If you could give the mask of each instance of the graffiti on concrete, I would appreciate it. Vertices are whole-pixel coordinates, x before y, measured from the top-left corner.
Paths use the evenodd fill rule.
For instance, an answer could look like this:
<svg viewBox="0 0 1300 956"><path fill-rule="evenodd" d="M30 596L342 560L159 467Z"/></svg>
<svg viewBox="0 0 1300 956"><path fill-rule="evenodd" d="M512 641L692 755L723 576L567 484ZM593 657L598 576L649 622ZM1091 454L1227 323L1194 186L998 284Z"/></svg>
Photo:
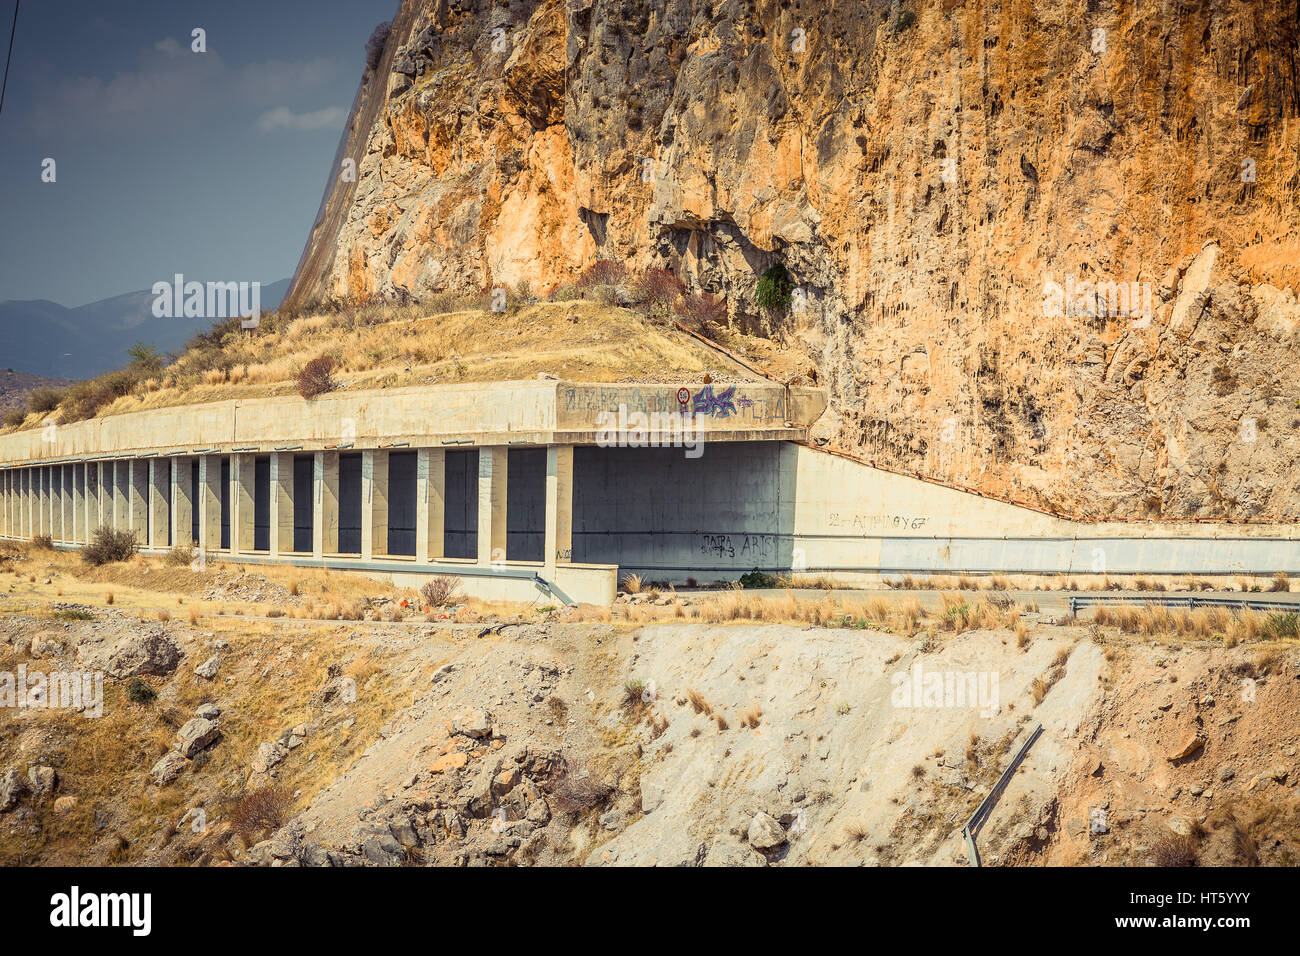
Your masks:
<svg viewBox="0 0 1300 956"><path fill-rule="evenodd" d="M741 558L747 561L754 561L775 559L777 555L777 535L773 534L701 534L699 538L700 554L716 558Z"/></svg>
<svg viewBox="0 0 1300 956"><path fill-rule="evenodd" d="M630 411L659 412L679 414L693 410L695 414L723 418L735 416L746 422L783 422L787 416L785 393L781 390L760 390L755 397L736 395L736 385L716 393L710 384L694 395L684 388L685 398L679 397L679 390L670 388L642 388L622 386L591 386L580 388L565 388L561 395L563 412L597 412L617 409L623 405Z"/></svg>
<svg viewBox="0 0 1300 956"><path fill-rule="evenodd" d="M695 413L709 416L728 417L736 412L734 401L736 389L734 385L719 393L715 394L712 385L708 385L694 396L694 409Z"/></svg>
<svg viewBox="0 0 1300 956"><path fill-rule="evenodd" d="M860 513L848 514L831 512L828 517L828 525L833 528L849 528L861 532L886 530L913 531L924 529L931 519L927 516L905 515L873 514Z"/></svg>

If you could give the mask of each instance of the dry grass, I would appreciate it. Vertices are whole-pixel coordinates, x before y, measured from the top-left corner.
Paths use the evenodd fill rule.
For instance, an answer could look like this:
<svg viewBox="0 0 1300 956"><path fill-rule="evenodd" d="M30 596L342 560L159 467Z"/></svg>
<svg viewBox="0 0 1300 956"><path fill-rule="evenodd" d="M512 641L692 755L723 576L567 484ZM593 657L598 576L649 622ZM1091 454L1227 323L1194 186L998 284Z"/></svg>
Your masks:
<svg viewBox="0 0 1300 956"><path fill-rule="evenodd" d="M641 592L643 585L643 580L640 575L633 573L628 573L623 576L621 580L621 584L624 591L630 594L637 594Z"/></svg>
<svg viewBox="0 0 1300 956"><path fill-rule="evenodd" d="M688 699L693 709L696 714L704 714L708 716L712 716L714 712L712 707L705 698L696 691L688 688L687 693Z"/></svg>
<svg viewBox="0 0 1300 956"><path fill-rule="evenodd" d="M755 729L759 727L762 714L761 706L755 704L741 714L740 719L740 728L746 728Z"/></svg>
<svg viewBox="0 0 1300 956"><path fill-rule="evenodd" d="M309 361L323 355L335 360L334 377L350 389L387 388L422 384L536 379L540 371L577 381L618 382L651 368L669 379L694 380L719 363L715 352L681 332L646 320L634 311L583 301L538 304L497 314L476 306L448 311L448 305L365 306L340 312L297 317L266 316L255 335L228 334L221 343L189 350L150 383L143 382L100 406L98 415L119 414L142 409L296 393L296 375Z"/></svg>

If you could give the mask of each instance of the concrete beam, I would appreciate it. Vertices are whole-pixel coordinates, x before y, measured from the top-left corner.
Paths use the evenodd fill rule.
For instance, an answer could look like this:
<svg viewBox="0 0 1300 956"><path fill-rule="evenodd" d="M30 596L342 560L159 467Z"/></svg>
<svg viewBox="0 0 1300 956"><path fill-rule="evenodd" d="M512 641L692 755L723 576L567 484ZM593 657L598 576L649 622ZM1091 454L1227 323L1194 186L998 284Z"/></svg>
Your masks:
<svg viewBox="0 0 1300 956"><path fill-rule="evenodd" d="M255 456L250 454L231 455L230 478L231 524L230 541L232 554L249 553L254 550L255 530L254 510L255 496Z"/></svg>
<svg viewBox="0 0 1300 956"><path fill-rule="evenodd" d="M507 558L507 490L508 446L492 446L481 448L479 453L477 563L481 566L505 562Z"/></svg>
<svg viewBox="0 0 1300 956"><path fill-rule="evenodd" d="M153 458L148 461L149 514L150 546L157 548L167 548L171 545L170 522L170 472L172 463L170 459Z"/></svg>
<svg viewBox="0 0 1300 956"><path fill-rule="evenodd" d="M200 471L199 480L200 511L199 532L199 548L206 553L219 550L221 542L221 457L216 455L204 455L199 458Z"/></svg>
<svg viewBox="0 0 1300 956"><path fill-rule="evenodd" d="M113 490L114 512L114 528L120 531L130 530L130 462L126 460L119 460L114 463L114 481Z"/></svg>
<svg viewBox="0 0 1300 956"><path fill-rule="evenodd" d="M420 449L417 454L417 511L416 554L417 562L423 563L441 560L444 556L445 504L445 449Z"/></svg>
<svg viewBox="0 0 1300 956"><path fill-rule="evenodd" d="M172 536L173 547L195 546L192 529L195 503L192 499L191 472L193 458L186 456L171 459L171 488L170 501Z"/></svg>
<svg viewBox="0 0 1300 956"><path fill-rule="evenodd" d="M362 526L361 543L363 560L369 560L377 554L387 554L389 488L388 484L388 452L384 450L367 450L362 452Z"/></svg>
<svg viewBox="0 0 1300 956"><path fill-rule="evenodd" d="M290 453L273 453L270 457L270 494L269 551L272 556L293 552L294 536L294 455Z"/></svg>
<svg viewBox="0 0 1300 956"><path fill-rule="evenodd" d="M139 545L148 545L149 494L150 496L148 461L132 458L128 463L129 481L129 510L127 527L131 531Z"/></svg>
<svg viewBox="0 0 1300 956"><path fill-rule="evenodd" d="M72 489L71 502L73 541L79 543L85 543L87 539L87 532L85 502L85 467L83 463L77 463L71 466L72 476Z"/></svg>
<svg viewBox="0 0 1300 956"><path fill-rule="evenodd" d="M546 483L546 506L544 559L548 580L554 580L557 564L572 562L573 445L552 445L547 448Z"/></svg>
<svg viewBox="0 0 1300 956"><path fill-rule="evenodd" d="M339 453L335 451L321 451L314 454L313 550L313 556L320 557L324 554L337 554L339 530Z"/></svg>

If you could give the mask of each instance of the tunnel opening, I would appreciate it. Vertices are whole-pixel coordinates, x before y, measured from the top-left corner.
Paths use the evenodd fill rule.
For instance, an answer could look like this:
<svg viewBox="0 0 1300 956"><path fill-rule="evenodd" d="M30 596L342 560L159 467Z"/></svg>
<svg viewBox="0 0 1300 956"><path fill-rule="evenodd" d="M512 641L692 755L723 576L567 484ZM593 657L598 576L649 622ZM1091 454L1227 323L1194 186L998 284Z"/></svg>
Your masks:
<svg viewBox="0 0 1300 956"><path fill-rule="evenodd" d="M387 553L391 555L405 555L414 556L416 552L417 452L392 452L388 459L388 520Z"/></svg>
<svg viewBox="0 0 1300 956"><path fill-rule="evenodd" d="M479 450L447 451L445 457L445 481L444 556L452 558L475 558L477 554L478 486Z"/></svg>
<svg viewBox="0 0 1300 956"><path fill-rule="evenodd" d="M546 448L527 449L509 449L507 457L507 560L540 562L544 560L545 528Z"/></svg>
<svg viewBox="0 0 1300 956"><path fill-rule="evenodd" d="M339 455L339 512L338 553L343 554L360 554L362 550L362 456L359 452Z"/></svg>
<svg viewBox="0 0 1300 956"><path fill-rule="evenodd" d="M293 536L292 551L308 553L313 552L314 518L314 455L294 455L293 460Z"/></svg>

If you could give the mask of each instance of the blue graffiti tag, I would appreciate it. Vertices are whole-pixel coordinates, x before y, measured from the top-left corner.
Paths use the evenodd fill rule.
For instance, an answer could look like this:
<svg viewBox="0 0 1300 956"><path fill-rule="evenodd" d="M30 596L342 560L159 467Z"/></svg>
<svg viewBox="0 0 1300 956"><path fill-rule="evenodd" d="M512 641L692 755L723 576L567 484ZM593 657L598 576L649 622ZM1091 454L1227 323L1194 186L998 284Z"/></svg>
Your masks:
<svg viewBox="0 0 1300 956"><path fill-rule="evenodd" d="M694 396L694 410L695 414L712 415L717 415L724 418L737 412L733 400L736 389L734 385L716 395L713 392L712 384L707 386Z"/></svg>

